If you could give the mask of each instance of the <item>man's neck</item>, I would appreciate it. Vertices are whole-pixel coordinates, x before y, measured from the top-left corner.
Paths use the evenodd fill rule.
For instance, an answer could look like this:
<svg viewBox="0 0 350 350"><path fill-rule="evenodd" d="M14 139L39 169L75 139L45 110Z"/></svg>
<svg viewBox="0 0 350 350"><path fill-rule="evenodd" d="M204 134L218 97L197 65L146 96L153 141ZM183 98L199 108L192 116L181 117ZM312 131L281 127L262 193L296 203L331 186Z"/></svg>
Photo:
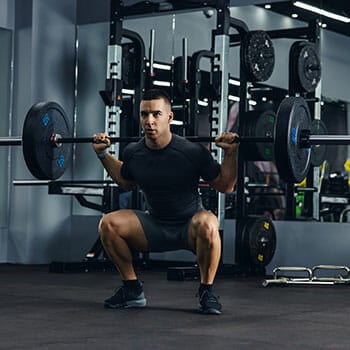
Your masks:
<svg viewBox="0 0 350 350"><path fill-rule="evenodd" d="M152 149L161 149L166 147L171 141L172 137L172 133L170 132L166 134L154 139L146 137L145 136L145 141L147 146Z"/></svg>

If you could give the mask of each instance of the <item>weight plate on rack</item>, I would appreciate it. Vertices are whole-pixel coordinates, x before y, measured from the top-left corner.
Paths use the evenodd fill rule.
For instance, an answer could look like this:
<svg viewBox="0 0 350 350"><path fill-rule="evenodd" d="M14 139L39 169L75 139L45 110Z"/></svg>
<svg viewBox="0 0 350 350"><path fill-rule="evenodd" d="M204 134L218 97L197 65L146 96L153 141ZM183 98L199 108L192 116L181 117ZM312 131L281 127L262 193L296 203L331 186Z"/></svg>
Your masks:
<svg viewBox="0 0 350 350"><path fill-rule="evenodd" d="M265 111L261 113L257 121L256 126L256 135L259 137L274 137L274 125L276 117L275 112L271 111ZM267 161L272 161L274 158L274 143L256 143L257 150L262 160Z"/></svg>
<svg viewBox="0 0 350 350"><path fill-rule="evenodd" d="M268 80L271 76L273 72L275 61L275 55L272 41L267 33L261 30L251 31L246 34L241 43L240 54L241 63L246 74L248 81L255 82L262 82Z"/></svg>
<svg viewBox="0 0 350 350"><path fill-rule="evenodd" d="M246 135L250 137L274 137L274 124L276 117L275 113L271 110L267 111L250 111L245 114L242 121L245 125ZM256 161L254 160L271 161L274 159L274 143L251 142L253 143L244 143L240 146L246 160L249 160Z"/></svg>
<svg viewBox="0 0 350 350"><path fill-rule="evenodd" d="M265 266L270 263L274 255L276 247L276 232L272 220L266 216L262 216L260 217L249 217L245 219L242 235L244 253L242 256L245 261L257 266Z"/></svg>
<svg viewBox="0 0 350 350"><path fill-rule="evenodd" d="M314 43L303 41L297 41L291 46L290 53L290 79L292 79L292 84L295 90L299 92L314 92L321 78L321 64L319 56Z"/></svg>

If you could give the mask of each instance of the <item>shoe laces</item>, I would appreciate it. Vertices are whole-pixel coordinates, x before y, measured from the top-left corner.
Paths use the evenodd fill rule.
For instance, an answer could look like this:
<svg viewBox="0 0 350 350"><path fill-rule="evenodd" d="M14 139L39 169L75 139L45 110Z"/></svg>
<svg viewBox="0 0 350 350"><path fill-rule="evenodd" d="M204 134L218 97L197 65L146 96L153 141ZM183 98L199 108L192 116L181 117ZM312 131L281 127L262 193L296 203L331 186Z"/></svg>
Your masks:
<svg viewBox="0 0 350 350"><path fill-rule="evenodd" d="M220 298L220 296L216 296L210 291L206 290L205 289L201 295L200 296L198 292L196 295L197 298L198 296L201 302L205 297L210 302L218 302L218 301Z"/></svg>
<svg viewBox="0 0 350 350"><path fill-rule="evenodd" d="M117 296L115 295L120 295L121 297L125 297L126 295L126 288L125 286L121 286L119 287L114 289L114 295Z"/></svg>

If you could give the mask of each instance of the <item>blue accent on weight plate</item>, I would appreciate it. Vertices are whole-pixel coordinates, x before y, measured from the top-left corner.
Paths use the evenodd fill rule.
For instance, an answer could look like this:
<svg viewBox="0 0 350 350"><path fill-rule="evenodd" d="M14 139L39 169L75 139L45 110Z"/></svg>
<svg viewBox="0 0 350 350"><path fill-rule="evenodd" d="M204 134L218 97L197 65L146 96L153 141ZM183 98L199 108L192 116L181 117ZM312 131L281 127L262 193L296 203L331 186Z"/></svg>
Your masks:
<svg viewBox="0 0 350 350"><path fill-rule="evenodd" d="M64 156L62 155L58 158L57 163L60 168L62 168L64 166L65 160Z"/></svg>
<svg viewBox="0 0 350 350"><path fill-rule="evenodd" d="M296 143L297 139L297 137L296 128L292 128L291 139L293 143Z"/></svg>
<svg viewBox="0 0 350 350"><path fill-rule="evenodd" d="M49 124L50 120L49 115L48 117L48 113L46 113L42 118L42 122L45 127Z"/></svg>

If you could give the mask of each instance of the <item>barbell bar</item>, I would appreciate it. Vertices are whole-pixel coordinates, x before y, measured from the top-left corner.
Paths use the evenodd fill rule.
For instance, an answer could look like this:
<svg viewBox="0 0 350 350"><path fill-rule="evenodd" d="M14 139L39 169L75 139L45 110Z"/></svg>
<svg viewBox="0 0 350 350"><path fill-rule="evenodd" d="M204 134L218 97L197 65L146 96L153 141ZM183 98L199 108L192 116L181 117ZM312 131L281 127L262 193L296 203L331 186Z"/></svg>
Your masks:
<svg viewBox="0 0 350 350"><path fill-rule="evenodd" d="M301 136L300 141L300 147L304 148L308 148L312 145L349 145L350 143L350 135L341 135L335 134L333 135L310 135L306 137Z"/></svg>
<svg viewBox="0 0 350 350"><path fill-rule="evenodd" d="M63 138L59 136L57 137L53 136L53 143L58 145L62 143L93 143L93 137L83 137L71 138L67 137ZM273 137L246 137L242 138L238 137L233 141L238 142L252 142L273 143L274 140ZM210 143L215 142L216 137L206 136L185 136L186 139L192 142L197 142ZM124 142L127 143L140 141L141 137L109 137L111 143L122 143Z"/></svg>
<svg viewBox="0 0 350 350"><path fill-rule="evenodd" d="M340 135L336 134L330 135L308 135L308 130L304 130L305 135L300 137L299 144L300 148L309 148L313 145L350 145L350 135ZM62 143L93 143L93 137L63 137L53 134L50 138L53 147L55 147ZM266 143L274 143L274 138L268 136L264 137L248 136L235 138L235 142L243 143L247 142ZM22 146L22 137L16 137L0 137L0 146ZM215 142L216 137L206 136L186 136L185 138L192 142L197 142L210 143ZM141 137L110 137L111 143L127 143L140 141Z"/></svg>
<svg viewBox="0 0 350 350"><path fill-rule="evenodd" d="M329 145L346 145L350 144L350 135L339 135L335 134L333 135L314 135L302 136L299 140L299 146L302 148L310 148L311 145L318 145L322 144ZM261 143L274 143L274 138L268 136L264 137L250 136L235 137L237 138L233 142L244 143L248 143L252 142ZM52 135L54 142L58 144L63 143L93 143L93 137L81 137L71 138L67 137L63 138L59 136L55 139L55 135ZM197 142L210 143L215 142L216 137L204 136L185 136L186 139L192 142ZM110 137L111 143L126 143L135 142L139 141L141 137ZM15 141L18 144L17 138ZM1 137L0 139L0 146L1 144ZM307 132L310 130L304 130Z"/></svg>
<svg viewBox="0 0 350 350"><path fill-rule="evenodd" d="M58 147L63 143L67 144L76 143L93 143L94 141L93 137L63 137L58 134L52 134L50 138L51 143L53 147ZM274 141L273 137L257 137L248 136L244 137L238 137L233 141L239 143L250 142L269 143L273 143ZM22 146L22 137L0 137L0 146ZM210 143L215 142L216 137L212 136L185 136L186 139L192 142L197 142ZM110 137L110 143L126 143L135 142L139 141L142 137Z"/></svg>
<svg viewBox="0 0 350 350"><path fill-rule="evenodd" d="M20 137L0 137L0 146L21 146L22 144L22 138Z"/></svg>
<svg viewBox="0 0 350 350"><path fill-rule="evenodd" d="M350 144L350 135L311 135L307 136L301 136L299 143L301 148L310 148L311 145L317 145L321 144L330 145L346 145ZM70 144L75 143L79 144L84 143L93 143L93 137L63 137L57 134L52 134L50 138L53 147L59 147L60 144L66 143ZM264 137L248 136L244 136L235 138L235 142L244 143L256 142L257 143L274 143L274 138L268 136ZM22 137L15 136L17 137L0 137L0 146L22 146ZM185 136L186 139L192 142L197 142L210 143L215 142L216 137L206 136ZM140 141L141 137L110 137L111 143L127 143Z"/></svg>
<svg viewBox="0 0 350 350"><path fill-rule="evenodd" d="M28 168L33 176L41 180L55 180L62 176L68 165L71 155L71 143L93 143L93 137L71 137L71 130L69 122L63 109L60 105L54 102L39 102L31 107L25 118L22 137L0 137L0 146L22 146L24 158ZM350 135L311 135L311 115L306 101L301 97L287 97L281 103L276 114L274 137L268 135L263 137L249 136L240 136L235 141L243 144L252 142L259 143L273 143L274 149L276 166L280 176L284 181L294 183L302 181L306 176L310 166L310 146L315 145L345 145L350 144ZM186 138L193 142L199 142L210 143L216 141L214 136L187 136ZM112 143L121 142L128 143L138 141L141 137L110 137Z"/></svg>

